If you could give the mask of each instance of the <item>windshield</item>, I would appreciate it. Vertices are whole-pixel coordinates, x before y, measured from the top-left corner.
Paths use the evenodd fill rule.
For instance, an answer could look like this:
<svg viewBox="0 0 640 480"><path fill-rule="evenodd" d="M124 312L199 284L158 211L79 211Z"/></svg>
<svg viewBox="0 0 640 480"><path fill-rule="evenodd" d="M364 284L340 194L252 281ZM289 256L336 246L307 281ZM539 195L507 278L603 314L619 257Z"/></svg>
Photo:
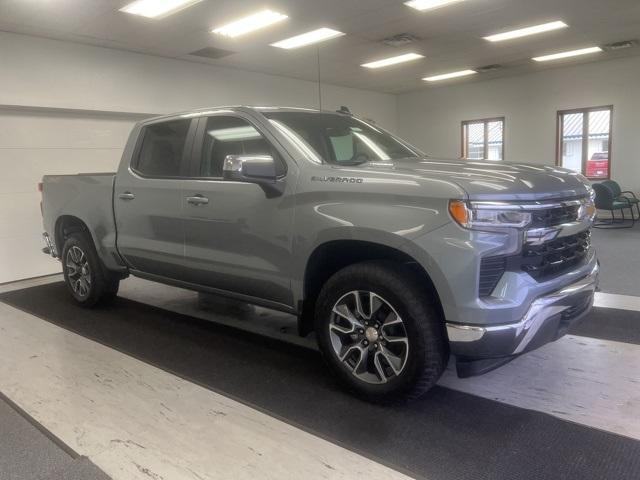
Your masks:
<svg viewBox="0 0 640 480"><path fill-rule="evenodd" d="M338 114L301 112L265 112L265 117L297 146L303 154L318 162L322 160L332 164L347 165L355 165L368 162L383 162L401 158L417 158L425 155L387 133L356 118Z"/></svg>

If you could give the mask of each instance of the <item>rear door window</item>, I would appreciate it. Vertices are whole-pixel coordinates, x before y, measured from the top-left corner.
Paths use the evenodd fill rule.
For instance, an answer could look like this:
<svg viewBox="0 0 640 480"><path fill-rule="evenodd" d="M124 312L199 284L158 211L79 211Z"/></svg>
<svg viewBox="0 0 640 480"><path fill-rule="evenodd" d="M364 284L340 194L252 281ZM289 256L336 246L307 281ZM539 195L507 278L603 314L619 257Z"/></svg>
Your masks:
<svg viewBox="0 0 640 480"><path fill-rule="evenodd" d="M144 127L141 133L142 142L134 169L143 176L156 177L179 177L184 176L184 152L187 141L187 135L191 121L186 119L157 123Z"/></svg>

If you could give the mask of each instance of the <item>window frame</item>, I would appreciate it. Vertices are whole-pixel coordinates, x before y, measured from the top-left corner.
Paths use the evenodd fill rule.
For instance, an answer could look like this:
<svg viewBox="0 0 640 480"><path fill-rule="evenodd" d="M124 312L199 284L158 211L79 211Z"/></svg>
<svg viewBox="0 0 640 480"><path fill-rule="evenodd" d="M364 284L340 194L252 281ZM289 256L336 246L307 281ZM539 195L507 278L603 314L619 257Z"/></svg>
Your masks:
<svg viewBox="0 0 640 480"><path fill-rule="evenodd" d="M461 158L465 160L478 160L495 162L500 161L505 161L505 142L506 120L506 116L483 118L471 120L463 120L461 123ZM478 123L483 123L484 129L484 142L483 159L472 159L468 158L467 142L468 134L468 125ZM502 138L501 159L497 160L489 160L488 157L489 144L488 137L488 125L492 122L502 122Z"/></svg>
<svg viewBox="0 0 640 480"><path fill-rule="evenodd" d="M192 119L187 119L179 117L161 118L160 119L143 124L140 128L134 150L132 154L129 166L130 172L141 178L146 179L171 180L183 180L188 177L191 162L190 157L196 132L197 123ZM189 122L189 126L187 130L184 147L181 155L180 164L180 176L158 176L145 174L138 169L140 156L148 128L159 124L176 122L177 121L184 121Z"/></svg>
<svg viewBox="0 0 640 480"><path fill-rule="evenodd" d="M189 164L189 175L188 179L210 181L225 181L223 177L210 177L201 175L202 155L206 131L206 126L210 117L230 117L237 118L246 122L258 131L277 153L274 161L280 164L282 171L278 178L285 178L289 169L283 153L282 149L276 139L250 117L239 112L226 110L225 111L213 112L198 117L196 131L194 135L193 144Z"/></svg>
<svg viewBox="0 0 640 480"><path fill-rule="evenodd" d="M612 149L613 127L614 104L610 105L606 105L591 107L558 110L556 116L556 156L555 165L564 168L562 165L563 149L562 133L563 125L563 116L569 114L575 114L580 113L588 115L585 122L583 116L582 150L581 174L590 180L602 181L611 179L612 165ZM588 113L602 110L609 110L610 114L609 125L608 152L608 160L607 177L587 177L588 145L589 126Z"/></svg>

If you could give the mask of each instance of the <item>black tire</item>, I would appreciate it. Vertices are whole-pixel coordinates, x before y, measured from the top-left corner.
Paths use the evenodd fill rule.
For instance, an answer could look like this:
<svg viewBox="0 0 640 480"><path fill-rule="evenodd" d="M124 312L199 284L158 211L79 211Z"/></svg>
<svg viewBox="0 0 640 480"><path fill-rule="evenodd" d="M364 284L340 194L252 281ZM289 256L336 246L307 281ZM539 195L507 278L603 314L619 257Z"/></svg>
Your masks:
<svg viewBox="0 0 640 480"><path fill-rule="evenodd" d="M321 351L332 372L343 387L365 400L377 403L395 403L408 401L417 398L435 385L446 367L449 355L443 319L429 291L418 276L408 266L388 261L372 261L351 265L339 271L330 278L323 287L316 302L315 321L315 331ZM355 291L361 300L370 292L385 302L366 320L368 325L375 325L376 332L370 332L371 336L361 336L360 331L347 335L347 347L339 343L335 344L345 338L344 332L330 331L330 325L344 321L345 316L333 314L334 308L338 302L349 302L350 295L355 298ZM366 372L367 379L361 378L354 373L355 369L348 362L360 364L360 351L353 354L357 360L348 357L344 362L340 360L338 350L342 353L352 349L353 344L362 350L364 343L368 344L366 361L374 372L373 377ZM392 339L403 338L397 358L405 358L401 368L390 370L391 362L375 358L378 354L389 353ZM389 331L384 324L400 323L402 330L399 338ZM392 322L393 317L400 317L401 322ZM385 366L381 371L376 362ZM377 378L381 383L370 383ZM383 307L392 313L382 312ZM375 318L385 318L375 323ZM374 326L366 328L365 334ZM344 308L345 304L341 303L339 308Z"/></svg>
<svg viewBox="0 0 640 480"><path fill-rule="evenodd" d="M80 231L71 233L66 239L63 248L61 258L65 282L69 291L74 299L80 306L88 308L111 302L117 295L120 279L105 268L97 255L93 242L86 233Z"/></svg>

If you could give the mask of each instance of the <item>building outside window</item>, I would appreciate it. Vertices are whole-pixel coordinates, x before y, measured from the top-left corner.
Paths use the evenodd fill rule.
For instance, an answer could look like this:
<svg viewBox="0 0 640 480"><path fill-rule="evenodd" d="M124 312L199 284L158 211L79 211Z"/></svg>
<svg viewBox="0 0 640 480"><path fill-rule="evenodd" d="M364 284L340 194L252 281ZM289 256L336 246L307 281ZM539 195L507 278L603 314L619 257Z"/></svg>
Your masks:
<svg viewBox="0 0 640 480"><path fill-rule="evenodd" d="M462 121L462 157L466 159L481 160L504 160L504 126L505 120L504 117L464 121Z"/></svg>
<svg viewBox="0 0 640 480"><path fill-rule="evenodd" d="M591 179L606 179L610 177L611 147L612 106L558 111L558 139L556 164L581 173Z"/></svg>

